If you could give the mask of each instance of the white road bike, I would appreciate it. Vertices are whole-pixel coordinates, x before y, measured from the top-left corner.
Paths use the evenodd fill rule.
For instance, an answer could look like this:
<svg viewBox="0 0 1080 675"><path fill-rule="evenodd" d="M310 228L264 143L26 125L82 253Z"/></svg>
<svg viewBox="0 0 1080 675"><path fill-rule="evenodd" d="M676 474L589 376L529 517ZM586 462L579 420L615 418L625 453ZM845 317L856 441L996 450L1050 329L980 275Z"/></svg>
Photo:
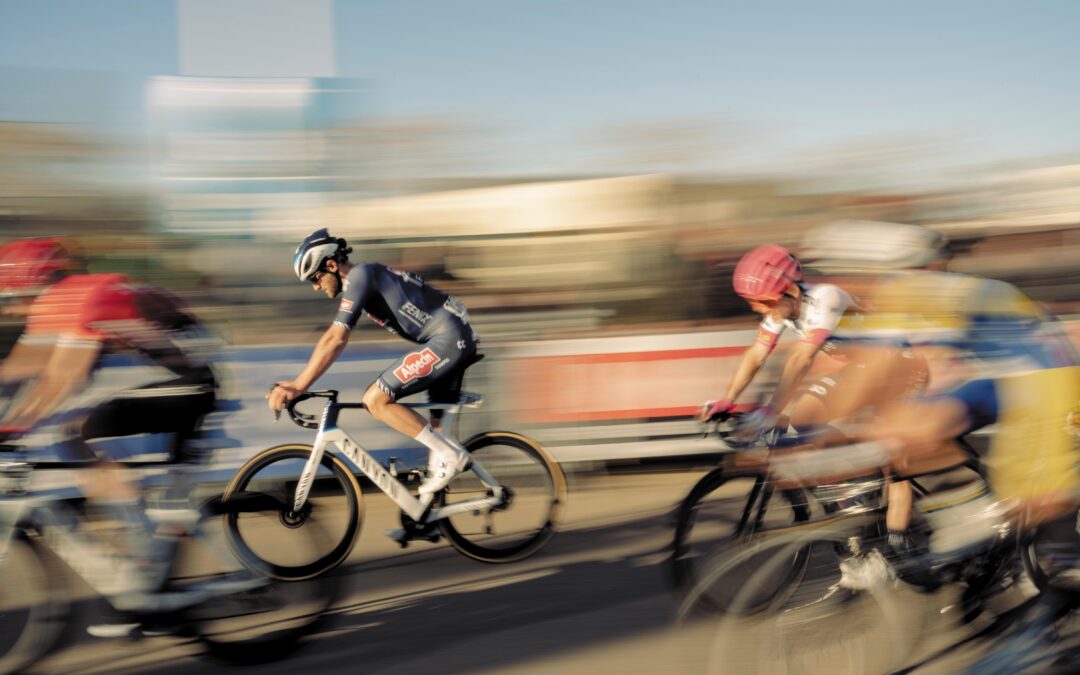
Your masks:
<svg viewBox="0 0 1080 675"><path fill-rule="evenodd" d="M79 614L76 605L95 596L77 596L83 584L73 583L72 574L146 632L131 632L131 637L149 634L167 634L199 641L212 658L238 663L260 663L284 657L304 637L320 629L336 596L340 580L331 577L301 584L284 583L247 568L229 551L221 525L222 516L247 508L264 508L263 497L256 494L224 504L219 497L208 500L197 508L146 510L150 520L176 528L182 524L164 587L148 596L135 583L147 564L116 546L123 536L114 524L92 517L94 507L76 487L49 487L50 470L87 468L87 462L35 462L23 446L4 442L0 447L0 599L0 673L20 671L52 651Z"/></svg>
<svg viewBox="0 0 1080 675"><path fill-rule="evenodd" d="M318 430L313 445L287 444L265 449L243 465L225 490L224 503L253 493L276 500L272 507L259 512L230 513L225 516L228 538L237 556L253 569L282 580L299 580L318 576L340 565L353 549L361 529L363 515L361 486L352 470L331 450L335 449L401 508L401 528L387 533L404 548L413 540L437 541L443 536L461 553L479 561L497 563L519 560L536 552L554 535L566 495L566 480L560 467L537 442L514 432L491 431L475 435L462 444L472 456L472 466L453 480L443 491L417 499L399 477L415 482L423 477L427 468L402 469L393 457L385 467L338 425L343 410L364 409L363 403L339 402L337 390L311 391L295 399L285 408L292 421L301 427ZM314 523L322 540L299 564L284 559L301 547L281 543L292 533L300 533ZM456 428L461 408L478 406L482 398L464 391L455 404L409 403L412 408L441 408L446 411L445 428ZM296 405L312 398L326 399L321 416L299 412Z"/></svg>

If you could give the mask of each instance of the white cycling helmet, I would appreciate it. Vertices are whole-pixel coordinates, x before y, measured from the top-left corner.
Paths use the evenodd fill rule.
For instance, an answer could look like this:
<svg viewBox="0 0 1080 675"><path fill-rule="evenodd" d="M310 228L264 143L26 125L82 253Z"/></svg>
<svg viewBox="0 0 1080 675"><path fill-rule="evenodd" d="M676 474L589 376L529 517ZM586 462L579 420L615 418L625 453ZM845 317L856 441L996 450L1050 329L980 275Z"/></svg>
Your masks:
<svg viewBox="0 0 1080 675"><path fill-rule="evenodd" d="M345 248L346 244L345 240L333 237L328 233L327 229L323 228L314 232L304 239L295 251L293 263L294 272L300 281L309 282L327 259L333 258L339 251Z"/></svg>
<svg viewBox="0 0 1080 675"><path fill-rule="evenodd" d="M887 222L852 220L840 220L816 227L804 236L799 257L810 266L822 270L862 269L869 270L910 269L925 266L945 256L949 240L938 231L922 226Z"/></svg>

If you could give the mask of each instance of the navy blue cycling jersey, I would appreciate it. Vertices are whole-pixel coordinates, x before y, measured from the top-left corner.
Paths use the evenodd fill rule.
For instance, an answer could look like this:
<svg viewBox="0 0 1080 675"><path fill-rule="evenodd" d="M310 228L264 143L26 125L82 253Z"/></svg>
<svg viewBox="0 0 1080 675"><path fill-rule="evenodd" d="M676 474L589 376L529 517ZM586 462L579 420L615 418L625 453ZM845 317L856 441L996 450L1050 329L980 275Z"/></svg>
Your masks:
<svg viewBox="0 0 1080 675"><path fill-rule="evenodd" d="M462 303L453 296L442 292L426 283L422 277L408 272L396 270L378 263L355 265L343 280L342 297L334 323L353 329L363 311L380 326L413 342L422 343L448 327L468 323L468 315Z"/></svg>

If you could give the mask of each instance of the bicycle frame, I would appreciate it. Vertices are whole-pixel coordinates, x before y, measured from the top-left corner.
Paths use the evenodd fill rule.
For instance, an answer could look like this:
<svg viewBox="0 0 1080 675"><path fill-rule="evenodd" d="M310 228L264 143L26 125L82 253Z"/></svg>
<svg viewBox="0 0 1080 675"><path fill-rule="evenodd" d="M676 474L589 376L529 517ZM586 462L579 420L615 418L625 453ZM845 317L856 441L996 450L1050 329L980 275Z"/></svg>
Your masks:
<svg viewBox="0 0 1080 675"><path fill-rule="evenodd" d="M359 409L365 406L361 403L340 403L330 400L325 406L311 454L306 463L298 482L293 504L293 512L299 512L307 501L315 474L328 447L335 447L383 492L395 502L402 511L418 523L434 522L461 513L499 506L505 500L505 490L475 460L470 468L491 492L490 496L465 501L432 509L434 494L418 499L365 449L337 424L338 415L342 409ZM410 404L414 408L445 408L450 415L457 416L463 403L453 404Z"/></svg>
<svg viewBox="0 0 1080 675"><path fill-rule="evenodd" d="M131 581L136 578L137 563L122 554L109 552L97 545L92 538L57 523L61 514L72 509L64 502L72 497L72 489L57 489L36 493L28 489L36 466L22 462L0 462L0 473L6 474L14 467L24 474L17 489L0 491L0 562L6 556L9 545L21 529L31 529L39 533L47 547L96 592L112 598L111 602L119 609L123 609L123 598L117 597L133 589ZM189 589L182 597L160 598L154 603L158 611L168 611L193 604L216 595L254 589L266 584L267 580L258 576L240 579L214 580L198 585L196 590ZM209 535L197 525L188 535L195 539L206 539ZM211 550L228 562L233 562L218 546L210 546ZM151 609L143 602L138 608ZM66 463L57 463L58 468Z"/></svg>

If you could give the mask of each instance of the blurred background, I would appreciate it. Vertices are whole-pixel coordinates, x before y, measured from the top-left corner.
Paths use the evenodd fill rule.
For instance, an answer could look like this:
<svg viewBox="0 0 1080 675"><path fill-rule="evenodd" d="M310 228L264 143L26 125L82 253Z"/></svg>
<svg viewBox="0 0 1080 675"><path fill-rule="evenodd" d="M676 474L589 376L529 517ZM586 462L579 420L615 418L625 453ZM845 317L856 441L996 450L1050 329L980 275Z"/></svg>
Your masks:
<svg viewBox="0 0 1080 675"><path fill-rule="evenodd" d="M847 3L751 8L722 3L574 2L360 2L321 0L46 0L28 5L4 0L0 42L0 238L57 233L75 237L94 269L121 270L179 291L235 344L307 340L329 320L330 310L290 277L290 254L301 236L322 225L353 243L358 257L413 269L466 300L485 338L691 329L750 316L730 293L729 272L737 256L760 241L796 245L810 227L841 218L926 224L948 235L957 251L954 269L1005 278L1065 314L1076 310L1080 208L1080 133L1072 122L1080 95L1070 83L1078 49L1060 18L1076 18L1072 4L955 3L852 9ZM376 326L365 325L356 338L385 339Z"/></svg>
<svg viewBox="0 0 1080 675"><path fill-rule="evenodd" d="M1074 123L1080 92L1070 84L1080 50L1068 29L1080 10L1070 3L931 3L853 8L849 3L769 3L755 7L709 2L406 2L327 0L49 0L28 4L3 0L0 45L0 237L67 235L95 271L119 271L176 291L234 347L312 343L333 317L331 306L292 278L290 256L299 239L320 226L351 241L357 261L376 260L413 271L464 300L488 348L515 345L526 358L685 349L680 379L643 377L634 361L600 378L606 389L653 400L596 407L604 392L578 378L560 379L559 392L527 391L512 402L522 372L494 373L487 386L512 390L500 399L522 421L670 418L685 415L724 385L732 348L747 342L728 329L752 327L753 314L730 290L730 273L739 255L760 242L776 242L799 249L807 234L837 221L885 221L927 226L950 238L951 269L1009 280L1068 320L1080 302L1080 131ZM366 321L354 333L354 344L404 345ZM854 243L849 233L816 245L821 257L843 255ZM566 391L578 393L570 411L550 410ZM549 349L536 342L579 339ZM3 326L8 346L19 326Z"/></svg>
<svg viewBox="0 0 1080 675"><path fill-rule="evenodd" d="M580 0L0 0L0 241L28 236L65 236L93 272L116 271L175 291L224 339L218 364L240 406L229 425L236 444L221 461L230 468L270 443L311 439L299 430L270 427L262 396L271 380L296 376L336 307L293 276L290 257L301 238L321 226L350 241L354 261L378 261L415 272L464 301L492 358L469 373L492 400L471 427L511 426L537 436L566 465L714 452L690 418L700 401L721 396L736 358L751 341L756 318L731 289L731 272L739 256L759 243L775 242L820 259L842 259L854 249L885 259L877 235L883 222L924 226L948 237L951 270L1009 280L1055 313L1080 337L1080 88L1076 87L1080 5L1068 1L918 0L903 3ZM573 590L544 620L556 633L532 643L582 646L668 626L666 591L643 564L629 564L621 582L643 593L642 615L625 612L625 593L607 589L616 558L603 558L575 582L571 568L541 571ZM406 344L368 321L355 329L349 354L323 383L358 394ZM601 489L578 504L607 504L604 489L623 490L632 508L666 510L697 476L669 478L661 495L653 479ZM529 580L518 605L542 607L552 585ZM482 664L434 651L432 667L468 672ZM405 438L370 426L372 447L398 452ZM578 615L586 605L602 613L570 630L551 616ZM4 355L23 326L7 317L0 325ZM672 644L662 642L636 665L647 673ZM609 532L577 533L575 556ZM658 517L642 526L666 542L668 522ZM511 639L495 666L522 663ZM690 643L681 643L691 672L704 667ZM462 614L477 608L465 598L452 608ZM400 652L422 639L405 633Z"/></svg>

